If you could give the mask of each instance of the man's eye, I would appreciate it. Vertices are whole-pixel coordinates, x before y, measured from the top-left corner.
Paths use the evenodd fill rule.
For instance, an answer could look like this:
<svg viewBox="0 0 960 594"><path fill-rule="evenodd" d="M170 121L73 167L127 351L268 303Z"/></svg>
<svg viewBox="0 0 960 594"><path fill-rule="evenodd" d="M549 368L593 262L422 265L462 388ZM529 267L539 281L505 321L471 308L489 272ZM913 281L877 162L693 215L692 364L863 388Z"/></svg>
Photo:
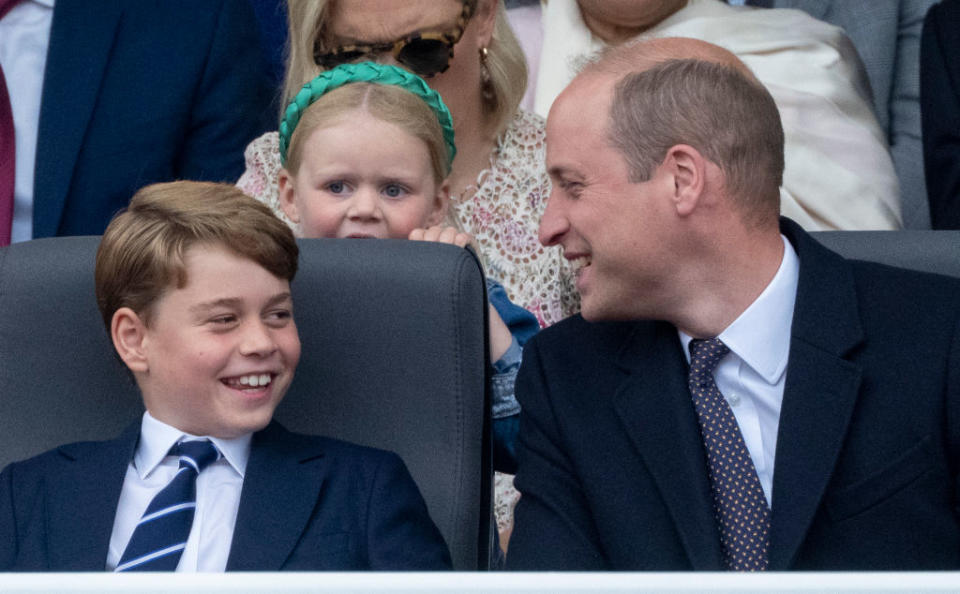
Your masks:
<svg viewBox="0 0 960 594"><path fill-rule="evenodd" d="M383 191L384 195L391 198L397 198L401 197L407 193L407 190L402 186L398 184L392 183L384 186Z"/></svg>
<svg viewBox="0 0 960 594"><path fill-rule="evenodd" d="M212 324L219 325L225 325L230 324L236 321L236 317L232 315L224 315L215 317L210 320Z"/></svg>
<svg viewBox="0 0 960 594"><path fill-rule="evenodd" d="M582 184L578 182L570 181L562 181L560 184L562 189L569 195L573 197L579 197L582 190Z"/></svg>

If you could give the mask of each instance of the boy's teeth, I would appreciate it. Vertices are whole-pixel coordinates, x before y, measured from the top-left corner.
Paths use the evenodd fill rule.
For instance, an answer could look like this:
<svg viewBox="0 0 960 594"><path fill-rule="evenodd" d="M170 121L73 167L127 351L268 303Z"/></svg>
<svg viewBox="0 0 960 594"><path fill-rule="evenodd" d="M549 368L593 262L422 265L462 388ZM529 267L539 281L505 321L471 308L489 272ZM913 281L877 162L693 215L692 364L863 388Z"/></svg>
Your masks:
<svg viewBox="0 0 960 594"><path fill-rule="evenodd" d="M236 383L243 386L258 387L267 385L271 380L270 374L263 374L255 375L251 374L251 375L242 376L235 382L229 382L232 383Z"/></svg>

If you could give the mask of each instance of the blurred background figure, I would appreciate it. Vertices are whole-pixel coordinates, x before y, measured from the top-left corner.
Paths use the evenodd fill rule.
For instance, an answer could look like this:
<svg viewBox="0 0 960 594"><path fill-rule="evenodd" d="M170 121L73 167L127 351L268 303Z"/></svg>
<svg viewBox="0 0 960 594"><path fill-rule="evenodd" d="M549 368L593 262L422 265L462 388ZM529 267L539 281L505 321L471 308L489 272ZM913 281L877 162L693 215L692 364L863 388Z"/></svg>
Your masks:
<svg viewBox="0 0 960 594"><path fill-rule="evenodd" d="M776 8L791 8L803 10L815 18L842 28L856 47L865 67L872 91L873 104L880 125L886 136L900 183L901 206L904 228L930 228L930 219L923 170L919 94L920 37L925 13L937 0L872 0L868 2L852 2L848 0L747 0L746 4Z"/></svg>
<svg viewBox="0 0 960 594"><path fill-rule="evenodd" d="M16 147L0 158L3 163L14 162L13 209L3 196L11 181L0 172L0 220L15 241L55 235L101 234L112 215L124 206L137 189L150 183L178 179L233 181L243 172L243 147L271 123L264 117L272 94L260 53L256 22L249 3L233 0L194 0L89 2L84 0L3 0L0 4L0 63L9 97L0 108L0 121L9 107L14 143L4 129L3 147ZM1 213L11 211L12 226Z"/></svg>
<svg viewBox="0 0 960 594"><path fill-rule="evenodd" d="M921 54L921 96L925 166L932 227L936 229L960 229L960 61L960 0L944 0L930 9L923 30Z"/></svg>

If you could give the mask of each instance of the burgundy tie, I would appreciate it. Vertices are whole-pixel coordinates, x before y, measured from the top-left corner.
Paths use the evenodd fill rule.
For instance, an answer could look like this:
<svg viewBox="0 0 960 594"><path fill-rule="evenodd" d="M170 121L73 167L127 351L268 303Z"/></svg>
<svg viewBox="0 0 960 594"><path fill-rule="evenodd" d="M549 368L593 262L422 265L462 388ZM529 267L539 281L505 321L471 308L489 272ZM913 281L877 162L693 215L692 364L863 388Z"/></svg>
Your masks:
<svg viewBox="0 0 960 594"><path fill-rule="evenodd" d="M15 130L8 91L2 67L0 65L0 246L10 245L11 237L11 228L13 216L14 194L15 176L16 178L15 157L16 147L14 134ZM20 0L0 0L0 20L4 17Z"/></svg>

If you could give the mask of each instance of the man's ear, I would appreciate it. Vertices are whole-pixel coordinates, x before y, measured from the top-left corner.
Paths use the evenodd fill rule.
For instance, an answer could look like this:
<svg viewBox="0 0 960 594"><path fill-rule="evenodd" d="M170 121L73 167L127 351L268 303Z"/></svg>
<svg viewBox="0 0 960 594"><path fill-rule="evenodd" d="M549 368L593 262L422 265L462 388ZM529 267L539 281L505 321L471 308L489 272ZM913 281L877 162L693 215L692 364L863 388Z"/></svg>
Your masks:
<svg viewBox="0 0 960 594"><path fill-rule="evenodd" d="M432 206L432 209L427 218L426 225L428 227L441 224L445 221L449 206L450 201L449 192L449 182L446 179L437 189Z"/></svg>
<svg viewBox="0 0 960 594"><path fill-rule="evenodd" d="M688 145L679 144L672 147L667 151L666 156L661 166L666 168L666 172L670 175L673 181L673 191L672 198L674 206L678 215L684 217L690 215L700 205L706 183L706 173L707 164L706 160L698 150Z"/></svg>
<svg viewBox="0 0 960 594"><path fill-rule="evenodd" d="M476 27L477 47L482 48L487 47L491 44L498 12L499 0L477 0L476 11L471 20L476 23Z"/></svg>
<svg viewBox="0 0 960 594"><path fill-rule="evenodd" d="M121 307L113 315L111 321L111 338L118 355L130 370L135 373L145 373L149 371L148 360L145 351L146 326L141 317L128 307Z"/></svg>
<svg viewBox="0 0 960 594"><path fill-rule="evenodd" d="M279 202L283 211L289 219L295 223L300 223L300 215L295 201L294 180L287 170L284 168L280 170L278 177L278 184Z"/></svg>

